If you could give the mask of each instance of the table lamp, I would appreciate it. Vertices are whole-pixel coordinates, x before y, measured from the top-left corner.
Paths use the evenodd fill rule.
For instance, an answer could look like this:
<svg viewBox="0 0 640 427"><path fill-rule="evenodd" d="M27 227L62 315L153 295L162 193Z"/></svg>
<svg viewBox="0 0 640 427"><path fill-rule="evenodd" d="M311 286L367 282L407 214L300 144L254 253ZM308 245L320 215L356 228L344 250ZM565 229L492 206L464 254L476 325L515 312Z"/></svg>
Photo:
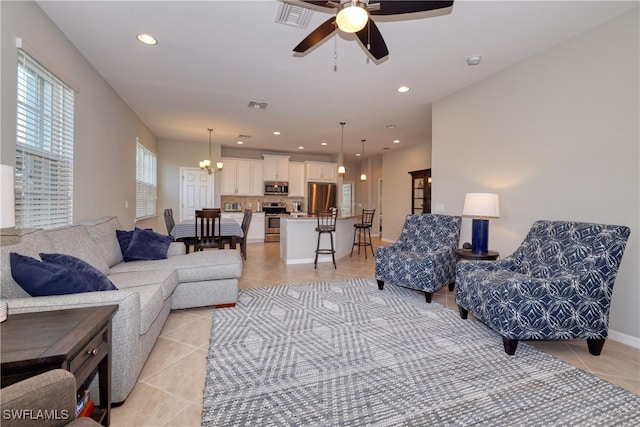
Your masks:
<svg viewBox="0 0 640 427"><path fill-rule="evenodd" d="M462 216L473 218L472 225L472 251L476 253L488 253L488 242L489 218L497 218L500 216L499 211L499 195L491 193L467 193L465 196Z"/></svg>

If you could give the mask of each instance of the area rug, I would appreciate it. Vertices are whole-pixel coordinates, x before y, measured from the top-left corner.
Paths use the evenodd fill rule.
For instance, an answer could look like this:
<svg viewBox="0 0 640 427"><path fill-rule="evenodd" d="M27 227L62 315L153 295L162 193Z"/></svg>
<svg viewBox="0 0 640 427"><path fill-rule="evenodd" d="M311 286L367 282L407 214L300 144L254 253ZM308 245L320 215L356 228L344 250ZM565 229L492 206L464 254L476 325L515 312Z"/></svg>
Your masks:
<svg viewBox="0 0 640 427"><path fill-rule="evenodd" d="M521 342L514 357L504 354L500 337L476 320L462 320L455 311L435 303L426 304L423 294L390 284L381 292L372 278L242 290L236 308L214 311L202 415L202 426L366 426L451 426L470 425L493 426L640 426L640 397Z"/></svg>

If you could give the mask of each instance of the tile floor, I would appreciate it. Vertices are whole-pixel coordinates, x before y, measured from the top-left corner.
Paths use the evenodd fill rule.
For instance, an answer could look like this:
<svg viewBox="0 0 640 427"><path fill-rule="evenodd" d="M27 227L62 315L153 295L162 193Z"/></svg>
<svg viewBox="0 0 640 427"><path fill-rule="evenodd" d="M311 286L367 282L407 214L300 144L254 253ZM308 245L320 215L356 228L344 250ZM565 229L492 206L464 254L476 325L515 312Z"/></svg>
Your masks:
<svg viewBox="0 0 640 427"><path fill-rule="evenodd" d="M162 332L132 392L123 405L112 409L111 426L200 426L202 394L205 375L213 308L198 308L171 312ZM338 260L338 268L334 269L331 263L321 263L315 271L312 265L285 265L279 258L279 245L275 243L265 244L248 244L248 260L244 262L244 269L240 284L240 289L339 279L374 276L374 263L371 255L366 260L363 253ZM591 356L587 350L585 340L575 341L533 343L539 348L640 396L640 351L608 339L602 353L599 357ZM434 295L433 301L448 306L457 311L454 294L445 287ZM380 245L380 241L374 237L374 246ZM502 351L501 345L496 351Z"/></svg>

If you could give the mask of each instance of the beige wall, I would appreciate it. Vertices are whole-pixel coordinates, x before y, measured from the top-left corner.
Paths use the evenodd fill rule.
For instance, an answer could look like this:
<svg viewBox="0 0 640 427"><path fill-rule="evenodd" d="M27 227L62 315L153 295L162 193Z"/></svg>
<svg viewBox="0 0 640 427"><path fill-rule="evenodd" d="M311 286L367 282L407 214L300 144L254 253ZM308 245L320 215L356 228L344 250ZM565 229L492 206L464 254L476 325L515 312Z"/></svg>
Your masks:
<svg viewBox="0 0 640 427"><path fill-rule="evenodd" d="M24 49L78 90L75 100L74 173L74 223L109 215L117 215L124 227L133 228L135 215L135 145L137 136L151 150L158 154L158 145L155 137L150 131L54 25L34 2L0 2L1 28L1 61L0 92L1 96L0 161L4 164L15 165L17 49L16 51L16 37L21 37ZM148 226L149 220L137 225Z"/></svg>
<svg viewBox="0 0 640 427"><path fill-rule="evenodd" d="M383 217L382 240L393 243L399 237L406 215L411 214L411 176L408 172L412 171L430 168L432 163L431 158L431 145L429 141L404 148L395 150L384 154L382 164L383 187L382 196ZM435 181L432 185L438 185Z"/></svg>
<svg viewBox="0 0 640 427"><path fill-rule="evenodd" d="M618 340L640 347L640 281L639 258L640 219L639 48L638 8L631 12L435 103L433 110L433 204L443 203L448 214L460 214L465 192L497 192L500 196L501 217L490 222L490 248L506 256L518 246L534 221L540 219L585 221L629 226L632 231L615 286L610 318L610 335ZM464 219L462 241L470 241L470 219Z"/></svg>

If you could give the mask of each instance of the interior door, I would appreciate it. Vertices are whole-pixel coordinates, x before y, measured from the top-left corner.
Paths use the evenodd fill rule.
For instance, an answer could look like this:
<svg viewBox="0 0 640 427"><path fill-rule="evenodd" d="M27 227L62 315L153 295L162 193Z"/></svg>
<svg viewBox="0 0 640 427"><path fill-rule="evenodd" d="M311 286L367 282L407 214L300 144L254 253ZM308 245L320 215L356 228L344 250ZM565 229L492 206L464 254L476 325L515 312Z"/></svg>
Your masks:
<svg viewBox="0 0 640 427"><path fill-rule="evenodd" d="M181 180L182 178L180 197L180 221L195 218L195 211L204 207L213 207L214 193L214 174L210 175L206 172L198 168L181 168Z"/></svg>

